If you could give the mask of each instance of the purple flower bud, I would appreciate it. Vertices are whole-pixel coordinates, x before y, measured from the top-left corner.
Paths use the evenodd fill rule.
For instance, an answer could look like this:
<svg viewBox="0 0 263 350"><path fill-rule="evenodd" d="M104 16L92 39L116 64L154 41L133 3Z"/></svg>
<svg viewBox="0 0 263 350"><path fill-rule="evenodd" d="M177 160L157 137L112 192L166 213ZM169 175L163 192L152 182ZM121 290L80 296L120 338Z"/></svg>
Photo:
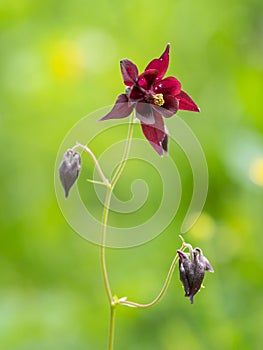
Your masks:
<svg viewBox="0 0 263 350"><path fill-rule="evenodd" d="M77 179L78 178L81 167L81 161L80 154L70 149L68 149L64 155L61 163L59 169L59 174L62 185L65 191L65 196L67 199L69 192L70 189Z"/></svg>
<svg viewBox="0 0 263 350"><path fill-rule="evenodd" d="M193 302L193 298L196 293L200 290L204 277L206 271L214 272L212 267L208 260L203 254L201 248L190 249L190 258L183 252L179 250L177 252L179 256L179 269L180 279L183 285L185 292L185 296L190 298L191 305Z"/></svg>

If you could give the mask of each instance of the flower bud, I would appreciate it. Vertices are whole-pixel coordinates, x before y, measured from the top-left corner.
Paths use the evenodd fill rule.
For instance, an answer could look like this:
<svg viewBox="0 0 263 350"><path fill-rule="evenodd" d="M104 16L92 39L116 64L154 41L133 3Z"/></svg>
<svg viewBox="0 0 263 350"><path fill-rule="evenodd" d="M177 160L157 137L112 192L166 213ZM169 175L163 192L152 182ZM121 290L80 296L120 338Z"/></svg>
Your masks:
<svg viewBox="0 0 263 350"><path fill-rule="evenodd" d="M185 296L190 298L191 305L193 302L193 298L196 293L200 290L204 277L206 271L214 272L212 267L208 260L203 254L201 248L196 248L194 249L190 249L190 258L183 252L179 250L177 252L179 256L179 269L180 279L183 285L185 292Z"/></svg>
<svg viewBox="0 0 263 350"><path fill-rule="evenodd" d="M62 185L65 191L65 196L67 199L69 192L70 189L77 179L78 178L81 167L81 161L80 154L70 149L68 149L64 155L61 163L59 169L59 174Z"/></svg>

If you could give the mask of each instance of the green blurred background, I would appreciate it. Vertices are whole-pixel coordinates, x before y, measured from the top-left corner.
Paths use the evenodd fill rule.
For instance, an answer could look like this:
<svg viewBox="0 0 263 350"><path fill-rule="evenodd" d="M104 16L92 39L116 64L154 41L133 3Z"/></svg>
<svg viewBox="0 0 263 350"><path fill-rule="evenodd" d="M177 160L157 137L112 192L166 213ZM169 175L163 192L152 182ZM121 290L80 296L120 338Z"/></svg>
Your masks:
<svg viewBox="0 0 263 350"><path fill-rule="evenodd" d="M160 304L149 310L118 308L115 349L157 349L170 350L182 348L209 349L261 349L263 341L263 264L262 260L263 128L262 116L263 82L263 4L261 0L200 1L186 0L83 1L73 0L55 1L11 0L0 2L0 77L1 193L0 296L0 350L59 349L106 349L108 326L108 307L99 265L99 248L82 239L68 226L57 205L53 183L54 163L59 146L66 133L79 119L97 109L111 104L123 89L119 68L119 59L128 57L138 64L141 71L151 59L161 54L167 42L171 42L171 61L169 71L183 82L183 86L201 108L202 113L198 116L185 112L179 113L196 134L206 154L210 180L209 192L203 214L185 239L202 247L217 273L206 275L206 288L197 295L193 307L184 296L176 273L167 294ZM149 302L158 292L173 255L180 245L175 221L158 238L143 246L124 250L109 250L108 255L110 277L114 292L121 296L126 295L134 301ZM187 178L185 186L191 186L191 178Z"/></svg>

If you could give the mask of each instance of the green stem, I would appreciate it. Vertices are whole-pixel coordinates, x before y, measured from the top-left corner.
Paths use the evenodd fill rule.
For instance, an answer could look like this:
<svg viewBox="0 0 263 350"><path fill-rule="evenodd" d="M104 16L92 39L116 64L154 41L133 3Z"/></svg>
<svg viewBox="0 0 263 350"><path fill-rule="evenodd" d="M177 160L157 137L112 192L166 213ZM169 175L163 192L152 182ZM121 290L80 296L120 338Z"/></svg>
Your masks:
<svg viewBox="0 0 263 350"><path fill-rule="evenodd" d="M114 187L124 169L125 165L127 161L131 143L133 127L133 117L131 117L124 151L122 159L115 173L111 182L107 188L107 191L105 199L102 220L101 243L101 264L104 283L110 304L112 303L113 299L110 285L107 271L106 262L105 252L106 236L108 217L111 198Z"/></svg>
<svg viewBox="0 0 263 350"><path fill-rule="evenodd" d="M114 187L122 173L126 164L128 157L131 143L133 128L133 117L131 116L124 152L120 163L115 173L111 182L107 186L107 190L104 204L104 208L102 218L101 243L100 252L101 252L100 256L103 279L107 295L110 305L110 321L109 340L108 349L111 350L113 349L114 332L115 319L116 307L112 293L107 271L106 260L106 238L108 218L111 199Z"/></svg>
<svg viewBox="0 0 263 350"><path fill-rule="evenodd" d="M112 192L112 188L111 186L107 188L107 190L104 205L102 220L101 242L101 255L100 253L101 261L102 273L105 287L109 302L111 304L113 299L109 281L108 276L106 265L106 258L105 253L106 247L105 249L106 238L107 224L110 204Z"/></svg>
<svg viewBox="0 0 263 350"><path fill-rule="evenodd" d="M132 115L130 121L129 126L128 133L127 137L124 151L122 159L115 173L111 182L112 190L113 188L117 182L126 164L128 157L128 156L130 149L132 136L134 123L133 121L133 117Z"/></svg>
<svg viewBox="0 0 263 350"><path fill-rule="evenodd" d="M90 182L98 184L102 184L106 186L107 190L105 198L104 207L102 217L101 236L100 255L101 265L104 285L105 285L106 292L110 306L110 322L109 337L108 350L113 350L114 333L116 308L117 305L112 293L108 276L106 262L106 238L108 218L111 199L114 187L119 179L122 173L127 162L131 144L133 128L134 124L132 115L129 124L128 133L122 159L112 179L111 184L107 179L104 174L100 166L98 161L93 153L87 146L78 143L71 149L74 150L78 148L83 150L90 155L99 174L102 180L102 182L94 180L89 180Z"/></svg>
<svg viewBox="0 0 263 350"><path fill-rule="evenodd" d="M116 309L116 305L111 305L110 312L110 324L109 337L108 350L113 350L114 339L115 321Z"/></svg>
<svg viewBox="0 0 263 350"><path fill-rule="evenodd" d="M106 186L108 187L109 186L109 182L105 176L101 168L97 159L93 153L88 147L77 142L75 146L73 147L72 148L73 151L75 151L75 149L79 148L83 150L87 153L89 154L92 159L97 170L102 180L102 183ZM92 181L95 183L96 183L96 181Z"/></svg>
<svg viewBox="0 0 263 350"><path fill-rule="evenodd" d="M177 263L179 258L178 254L176 254L172 262L170 267L166 278L163 286L161 289L161 290L157 296L152 302L144 304L138 303L131 301L126 300L122 301L120 299L119 304L126 306L134 307L139 308L148 308L153 306L157 304L164 295L170 283L176 264ZM183 243L180 249L181 250L183 251L186 247L185 243Z"/></svg>

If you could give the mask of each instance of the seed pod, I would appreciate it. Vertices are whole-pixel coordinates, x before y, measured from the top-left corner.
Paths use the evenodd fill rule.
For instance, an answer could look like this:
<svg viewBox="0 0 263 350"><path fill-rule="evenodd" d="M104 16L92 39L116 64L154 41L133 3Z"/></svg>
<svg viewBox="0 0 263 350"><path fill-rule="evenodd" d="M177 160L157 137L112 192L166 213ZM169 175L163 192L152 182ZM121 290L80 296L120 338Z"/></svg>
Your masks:
<svg viewBox="0 0 263 350"><path fill-rule="evenodd" d="M60 180L65 191L65 198L67 198L69 193L70 189L77 179L78 178L81 167L81 161L80 154L76 152L74 152L70 149L68 149L64 155L61 163L59 168L59 172Z"/></svg>

